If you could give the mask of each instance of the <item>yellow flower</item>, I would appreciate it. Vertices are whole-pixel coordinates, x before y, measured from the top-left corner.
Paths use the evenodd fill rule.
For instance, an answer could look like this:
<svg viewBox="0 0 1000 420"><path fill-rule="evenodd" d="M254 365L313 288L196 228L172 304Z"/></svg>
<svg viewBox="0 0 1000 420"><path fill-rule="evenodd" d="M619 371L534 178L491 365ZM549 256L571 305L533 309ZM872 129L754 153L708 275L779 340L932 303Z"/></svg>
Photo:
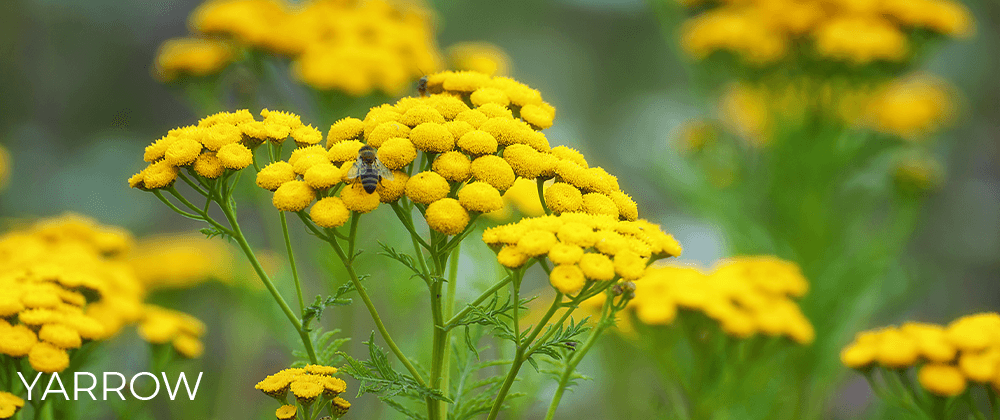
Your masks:
<svg viewBox="0 0 1000 420"><path fill-rule="evenodd" d="M483 213L499 210L504 206L503 200L498 190L490 185L483 182L473 182L463 187L458 193L458 199L460 204L469 211L485 212Z"/></svg>
<svg viewBox="0 0 1000 420"><path fill-rule="evenodd" d="M613 261L616 273L623 279L632 280L638 279L643 276L647 264L647 260L643 258L637 253L630 250L625 249L617 252L614 257Z"/></svg>
<svg viewBox="0 0 1000 420"><path fill-rule="evenodd" d="M204 345L200 340L190 335L182 334L174 338L172 342L173 347L177 353L186 358L190 358L191 359L200 357L204 351Z"/></svg>
<svg viewBox="0 0 1000 420"><path fill-rule="evenodd" d="M413 202L424 204L428 204L442 199L446 197L450 191L450 186L447 180L438 173L429 171L416 174L407 181L405 189L406 194Z"/></svg>
<svg viewBox="0 0 1000 420"><path fill-rule="evenodd" d="M575 264L558 265L552 269L549 277L551 285L560 292L564 294L573 294L580 291L586 283L583 271Z"/></svg>
<svg viewBox="0 0 1000 420"><path fill-rule="evenodd" d="M218 72L232 61L233 56L231 46L224 42L213 40L197 38L176 38L165 41L159 48L154 65L154 75L162 81L169 82L181 75L189 75L199 77L204 76Z"/></svg>
<svg viewBox="0 0 1000 420"><path fill-rule="evenodd" d="M330 146L327 156L330 162L341 163L358 159L359 151L364 145L361 141L355 140L343 140L345 141L338 142Z"/></svg>
<svg viewBox="0 0 1000 420"><path fill-rule="evenodd" d="M0 391L0 419L5 419L13 417L17 412L17 411L24 406L24 400L15 395L5 391Z"/></svg>
<svg viewBox="0 0 1000 420"><path fill-rule="evenodd" d="M347 209L359 213L368 213L376 209L381 202L378 190L370 194L365 191L361 183L358 182L347 186L341 190L340 197Z"/></svg>
<svg viewBox="0 0 1000 420"><path fill-rule="evenodd" d="M975 351L982 350L991 345L995 345L998 340L996 331L1000 331L1000 315L993 313L981 313L963 317L956 320L949 324L946 330L947 339L959 349L965 351Z"/></svg>
<svg viewBox="0 0 1000 420"><path fill-rule="evenodd" d="M295 420L297 412L297 407L293 405L283 405L276 410L275 415L278 420Z"/></svg>
<svg viewBox="0 0 1000 420"><path fill-rule="evenodd" d="M873 363L876 359L877 348L873 343L855 342L841 350L840 355L841 362L847 367L855 369L863 368Z"/></svg>
<svg viewBox="0 0 1000 420"><path fill-rule="evenodd" d="M919 354L919 350L916 343L913 339L896 329L887 329L880 334L880 339L877 346L877 360L883 365L896 368L911 366L918 360Z"/></svg>
<svg viewBox="0 0 1000 420"><path fill-rule="evenodd" d="M500 191L504 191L511 187L515 180L515 175L510 165L500 157L493 155L488 155L477 158L473 161L471 167L473 176L478 180L489 184Z"/></svg>
<svg viewBox="0 0 1000 420"><path fill-rule="evenodd" d="M265 108L261 111L260 115L264 118L263 124L268 137L272 142L280 143L291 134L292 130L298 129L302 124L300 117L292 113L283 111L272 111Z"/></svg>
<svg viewBox="0 0 1000 420"><path fill-rule="evenodd" d="M463 136L469 132L476 130L470 123L463 121L447 121L444 125L452 134L456 141L456 145L458 144L458 140Z"/></svg>
<svg viewBox="0 0 1000 420"><path fill-rule="evenodd" d="M481 111L477 109L471 109L462 111L454 117L454 121L458 121L465 122L469 123L472 127L477 128L483 123L489 119L489 117ZM496 152L494 151L489 153Z"/></svg>
<svg viewBox="0 0 1000 420"><path fill-rule="evenodd" d="M351 405L348 401L340 397L335 397L332 402L332 409L334 413L337 417L342 417L346 415Z"/></svg>
<svg viewBox="0 0 1000 420"><path fill-rule="evenodd" d="M489 103L505 106L509 105L510 101L505 92L499 89L491 87L480 87L470 94L470 100L474 105L479 106Z"/></svg>
<svg viewBox="0 0 1000 420"><path fill-rule="evenodd" d="M242 131L236 125L223 122L217 122L200 131L200 140L206 148L213 151L217 151L222 147L228 144L238 143L242 138ZM171 147L175 147L172 143ZM199 127L202 127L200 122Z"/></svg>
<svg viewBox="0 0 1000 420"><path fill-rule="evenodd" d="M515 268L519 267L525 263L529 257L515 247L511 246L505 246L497 253L497 259L500 264L510 268Z"/></svg>
<svg viewBox="0 0 1000 420"><path fill-rule="evenodd" d="M291 382L290 390L298 402L304 405L312 404L324 391L324 387L316 382L306 381L300 381Z"/></svg>
<svg viewBox="0 0 1000 420"><path fill-rule="evenodd" d="M613 200L606 195L594 192L582 195L583 206L582 207L584 212L596 215L609 215L617 217L619 213L618 209Z"/></svg>
<svg viewBox="0 0 1000 420"><path fill-rule="evenodd" d="M454 137L451 133L444 125L432 122L428 122L417 125L410 131L410 139L415 147L420 150L427 152L446 152L452 150L455 146L455 141Z"/></svg>
<svg viewBox="0 0 1000 420"><path fill-rule="evenodd" d="M235 170L240 170L250 165L253 161L253 154L247 147L241 144L235 143L222 146L217 153L217 157L224 167Z"/></svg>
<svg viewBox="0 0 1000 420"><path fill-rule="evenodd" d="M518 250L531 257L540 255L547 254L558 241L555 234L551 232L543 230L535 230L527 233L520 238L517 243Z"/></svg>
<svg viewBox="0 0 1000 420"><path fill-rule="evenodd" d="M901 331L915 339L923 357L933 362L938 362L945 363L954 360L957 353L957 348L947 340L944 328L938 325L910 322L906 322L900 328Z"/></svg>
<svg viewBox="0 0 1000 420"><path fill-rule="evenodd" d="M899 61L905 58L908 52L906 35L890 22L878 18L862 17L844 17L832 18L815 31L817 52L829 58L848 61L861 65L877 60L894 61Z"/></svg>
<svg viewBox="0 0 1000 420"><path fill-rule="evenodd" d="M787 40L785 36L760 18L755 12L726 7L720 7L700 15L685 22L682 29L681 44L685 52L697 59L701 59L718 50L727 50L737 53L748 62L754 64L764 64L772 62L785 55L787 48Z"/></svg>
<svg viewBox="0 0 1000 420"><path fill-rule="evenodd" d="M465 42L455 44L449 47L447 53L450 67L460 70L472 71L492 76L502 76L508 73L510 59L504 51L498 47L492 44L481 42Z"/></svg>
<svg viewBox="0 0 1000 420"><path fill-rule="evenodd" d="M530 104L524 105L520 111L520 117L527 122L540 129L545 129L552 126L556 111L554 107L546 103L543 102L539 104Z"/></svg>
<svg viewBox="0 0 1000 420"><path fill-rule="evenodd" d="M426 220L430 228L447 235L456 235L462 232L468 224L470 220L468 212L461 205L458 200L450 198L443 198L430 203L426 210Z"/></svg>
<svg viewBox="0 0 1000 420"><path fill-rule="evenodd" d="M315 193L313 189L303 181L293 180L284 183L276 189L272 199L273 204L278 210L296 212L304 209L310 205L315 197Z"/></svg>
<svg viewBox="0 0 1000 420"><path fill-rule="evenodd" d="M309 364L304 367L305 371L311 374L322 375L333 375L339 371L336 367L320 365L313 364Z"/></svg>
<svg viewBox="0 0 1000 420"><path fill-rule="evenodd" d="M377 154L378 159L388 168L394 170L400 169L413 162L417 155L417 151L413 144L409 139L396 137L386 140L379 148Z"/></svg>
<svg viewBox="0 0 1000 420"><path fill-rule="evenodd" d="M498 142L491 134L480 130L472 130L461 136L457 142L457 146L463 151L474 156L492 154L496 152L498 147Z"/></svg>
<svg viewBox="0 0 1000 420"><path fill-rule="evenodd" d="M364 130L364 122L358 119L351 117L346 117L334 123L331 127L328 133L326 147L329 148L335 144L343 141L359 139Z"/></svg>
<svg viewBox="0 0 1000 420"><path fill-rule="evenodd" d="M76 330L61 324L47 324L42 326L38 333L38 338L43 341L64 349L71 349L80 347L82 343L80 335Z"/></svg>
<svg viewBox="0 0 1000 420"><path fill-rule="evenodd" d="M503 157L510 165L517 176L532 179L542 176L549 176L553 175L558 159L547 153L540 153L530 146L522 144L513 144L506 147L503 153Z"/></svg>
<svg viewBox="0 0 1000 420"><path fill-rule="evenodd" d="M317 144L322 140L323 136L319 130L309 125L302 125L291 130L291 136L298 147L305 147Z"/></svg>
<svg viewBox="0 0 1000 420"><path fill-rule="evenodd" d="M260 187L271 191L275 191L283 184L294 180L296 176L293 166L289 163L284 161L280 161L269 164L258 172L256 179L256 184Z"/></svg>
<svg viewBox="0 0 1000 420"><path fill-rule="evenodd" d="M567 183L561 182L557 182L545 189L544 196L546 204L554 213L558 214L566 212L574 212L583 210L583 196L579 189Z"/></svg>
<svg viewBox="0 0 1000 420"><path fill-rule="evenodd" d="M222 175L225 169L215 152L204 152L195 160L193 167L197 174L209 179L215 179Z"/></svg>
<svg viewBox="0 0 1000 420"><path fill-rule="evenodd" d="M175 166L184 166L193 163L198 156L202 152L203 145L195 139L189 138L180 138L170 144L165 151L164 160L169 164Z"/></svg>
<svg viewBox="0 0 1000 420"><path fill-rule="evenodd" d="M319 226L329 228L339 227L347 221L350 215L350 211L346 207L341 199L337 197L326 197L314 204L310 211L310 218Z"/></svg>
<svg viewBox="0 0 1000 420"><path fill-rule="evenodd" d="M178 168L164 161L160 161L150 165L146 169L141 172L142 185L148 189L157 189L169 186L176 180L179 172Z"/></svg>
<svg viewBox="0 0 1000 420"><path fill-rule="evenodd" d="M553 263L561 265L566 264L576 264L584 254L583 248L579 247L580 246L564 243L559 243L553 246L552 246L548 253L548 257Z"/></svg>
<svg viewBox="0 0 1000 420"><path fill-rule="evenodd" d="M321 163L308 168L303 176L303 180L311 187L315 189L323 189L328 188L336 184L341 180L343 175L340 168L331 163Z"/></svg>
<svg viewBox="0 0 1000 420"><path fill-rule="evenodd" d="M918 375L918 379L921 385L930 392L940 396L949 397L958 395L965 391L967 385L966 380L958 369L951 365L934 363L930 363L922 366L919 371Z"/></svg>
<svg viewBox="0 0 1000 420"><path fill-rule="evenodd" d="M954 118L954 90L942 80L924 75L916 75L892 82L888 85L872 99L867 108L867 123L880 131L912 140L934 133Z"/></svg>
<svg viewBox="0 0 1000 420"><path fill-rule="evenodd" d="M450 151L440 155L433 161L432 170L438 173L450 182L465 182L471 175L471 163L468 157L462 153L457 151Z"/></svg>
<svg viewBox="0 0 1000 420"><path fill-rule="evenodd" d="M322 146L318 145L315 145L302 148L297 148L293 150L287 162L293 166L301 159L307 156L314 155L326 156L328 154L328 150Z"/></svg>
<svg viewBox="0 0 1000 420"><path fill-rule="evenodd" d="M581 258L579 264L580 268L587 277L594 280L605 281L612 280L615 276L615 270L613 262L605 255L593 253L585 253Z"/></svg>
<svg viewBox="0 0 1000 420"><path fill-rule="evenodd" d="M32 347L28 355L29 362L33 369L39 372L50 373L59 372L68 367L70 362L68 353L64 350L48 343L42 342Z"/></svg>
<svg viewBox="0 0 1000 420"><path fill-rule="evenodd" d="M383 122L377 126L365 137L368 145L376 148L380 148L384 142L392 138L408 138L411 131L410 127L395 121Z"/></svg>
<svg viewBox="0 0 1000 420"><path fill-rule="evenodd" d="M382 179L377 186L376 192L383 203L391 203L396 201L404 195L407 182L408 183L409 177L406 173L398 171L393 171L393 180Z"/></svg>
<svg viewBox="0 0 1000 420"><path fill-rule="evenodd" d="M37 338L34 332L26 326L21 324L17 324L9 328L0 329L0 354L4 354L14 357L22 357L29 354L30 350L37 344Z"/></svg>

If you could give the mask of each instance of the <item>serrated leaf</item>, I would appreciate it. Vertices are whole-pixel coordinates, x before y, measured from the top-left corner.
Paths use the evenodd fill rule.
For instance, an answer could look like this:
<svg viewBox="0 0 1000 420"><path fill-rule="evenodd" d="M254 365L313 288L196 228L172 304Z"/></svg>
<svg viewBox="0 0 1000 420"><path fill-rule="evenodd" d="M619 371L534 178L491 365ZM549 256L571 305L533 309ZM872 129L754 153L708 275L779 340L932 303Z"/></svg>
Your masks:
<svg viewBox="0 0 1000 420"><path fill-rule="evenodd" d="M416 396L422 399L429 398L451 403L452 401L440 391L421 386L413 377L395 371L391 366L386 352L374 343L374 331L372 331L369 341L363 343L368 346L370 359L366 361L359 361L343 352L335 353L344 358L347 363L342 370L347 374L360 382L358 396L368 393L376 394L381 398L392 398L398 395Z"/></svg>
<svg viewBox="0 0 1000 420"><path fill-rule="evenodd" d="M408 409L400 404L388 398L384 398L380 397L380 400L390 406L390 407L411 419L418 420L426 420L426 417L420 414Z"/></svg>

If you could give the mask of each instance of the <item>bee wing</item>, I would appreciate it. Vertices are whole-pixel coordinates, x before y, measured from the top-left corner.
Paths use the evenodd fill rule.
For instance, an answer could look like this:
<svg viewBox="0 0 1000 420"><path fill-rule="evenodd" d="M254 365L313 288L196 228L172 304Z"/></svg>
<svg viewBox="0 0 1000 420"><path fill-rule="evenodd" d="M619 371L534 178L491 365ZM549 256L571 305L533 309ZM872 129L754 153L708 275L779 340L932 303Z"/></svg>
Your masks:
<svg viewBox="0 0 1000 420"><path fill-rule="evenodd" d="M392 171L387 168L384 164L377 160L372 165L374 170L378 173L381 178L391 181L394 179L393 176Z"/></svg>
<svg viewBox="0 0 1000 420"><path fill-rule="evenodd" d="M359 157L347 172L347 179L354 179L358 177L361 173L365 165L362 159Z"/></svg>

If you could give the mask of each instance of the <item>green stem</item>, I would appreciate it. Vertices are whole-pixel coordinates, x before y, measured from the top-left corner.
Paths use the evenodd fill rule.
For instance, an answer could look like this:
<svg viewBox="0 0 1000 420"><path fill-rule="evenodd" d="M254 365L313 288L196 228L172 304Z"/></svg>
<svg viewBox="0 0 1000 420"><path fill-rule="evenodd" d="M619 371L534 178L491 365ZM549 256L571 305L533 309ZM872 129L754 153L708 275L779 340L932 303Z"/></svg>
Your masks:
<svg viewBox="0 0 1000 420"><path fill-rule="evenodd" d="M449 330L457 326L455 324L465 316L476 306L495 294L500 289L513 280L513 276L508 276L492 286L471 303L467 304L465 308L445 323L445 328Z"/></svg>
<svg viewBox="0 0 1000 420"><path fill-rule="evenodd" d="M430 250L430 247L415 230L411 218L407 212L399 206L398 202L393 202L391 206L397 217L404 225L409 232L414 241L418 242L426 249ZM421 258L421 263L423 263L423 259Z"/></svg>
<svg viewBox="0 0 1000 420"><path fill-rule="evenodd" d="M440 255L442 251L440 246L447 238L431 230L431 258L434 265L434 277L431 277L430 286L430 292L431 308L434 327L432 342L432 352L430 386L433 389L440 389L443 364L444 350L446 346L448 333L443 327L444 319L442 304L442 293L443 279L441 279L445 263L442 259L448 257ZM432 420L439 419L442 408L442 402L428 398L428 418Z"/></svg>
<svg viewBox="0 0 1000 420"><path fill-rule="evenodd" d="M576 367L608 326L613 325L613 322L609 322L609 319L613 319L614 313L611 305L612 299L610 296L605 302L602 311L602 316L594 330L588 338L586 342L569 357L567 364L560 378L557 390L549 406L545 419L550 420L554 418L555 412L566 389Z"/></svg>
<svg viewBox="0 0 1000 420"><path fill-rule="evenodd" d="M304 299L300 280L291 243L285 212L279 211L282 230L287 252L290 266L295 286L300 309L300 313L304 313Z"/></svg>
<svg viewBox="0 0 1000 420"><path fill-rule="evenodd" d="M523 357L527 345L522 346L520 340L516 340L516 354L513 360L512 365L499 391L489 414L488 420L495 420L514 381L521 366L527 360ZM538 335L560 306L563 295L562 293L557 292L552 304L548 310L523 343L530 344ZM515 330L515 334L520 335L519 331ZM516 281L515 284L519 285L520 281ZM519 304L515 301L515 308ZM515 309L515 320L517 310ZM520 276L521 272L516 274Z"/></svg>
<svg viewBox="0 0 1000 420"><path fill-rule="evenodd" d="M987 386L988 400L990 408L991 416L992 420L1000 420L1000 401L998 401L998 397L997 392L992 386Z"/></svg>
<svg viewBox="0 0 1000 420"><path fill-rule="evenodd" d="M299 319L288 305L269 277L266 273L246 239L237 221L235 214L226 199L222 199L217 202L229 222L232 231L231 236L236 239L242 250L250 261L256 273L298 333L303 342L305 348L309 358L312 363L319 363L312 345L311 339L308 334L303 328Z"/></svg>
<svg viewBox="0 0 1000 420"><path fill-rule="evenodd" d="M372 318L380 334L395 356L399 359L414 378L421 386L426 386L426 383L419 373L409 360L402 352L392 339L367 293L360 283L357 275L339 243L332 239L328 241L341 259L359 295L362 299Z"/></svg>
<svg viewBox="0 0 1000 420"><path fill-rule="evenodd" d="M971 389L966 390L962 397L966 403L969 409L973 416L977 420L986 420L985 415L981 412L973 399ZM988 387L992 385L987 385Z"/></svg>
<svg viewBox="0 0 1000 420"><path fill-rule="evenodd" d="M450 318L453 314L456 300L455 296L457 289L457 280L460 251L460 245L455 247L450 258L449 265L448 282L444 305L444 310L443 315ZM450 387L450 360L452 347L450 341L449 335L449 330L442 326L444 337L444 347L443 352L442 369L440 373L442 376L440 387L441 391L447 395ZM440 420L447 420L448 409L443 409L440 413Z"/></svg>
<svg viewBox="0 0 1000 420"><path fill-rule="evenodd" d="M552 213L545 200L544 195L544 190L543 185L546 180L540 177L537 180L537 190L539 199L542 206L547 216L552 214Z"/></svg>

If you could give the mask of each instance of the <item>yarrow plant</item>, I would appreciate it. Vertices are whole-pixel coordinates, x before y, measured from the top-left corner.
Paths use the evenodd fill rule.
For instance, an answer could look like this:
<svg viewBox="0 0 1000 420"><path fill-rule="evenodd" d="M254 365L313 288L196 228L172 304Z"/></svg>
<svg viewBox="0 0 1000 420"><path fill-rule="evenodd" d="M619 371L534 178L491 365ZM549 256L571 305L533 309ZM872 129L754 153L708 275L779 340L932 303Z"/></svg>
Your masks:
<svg viewBox="0 0 1000 420"><path fill-rule="evenodd" d="M429 75L420 95L372 108L363 119L345 117L331 125L324 144L318 130L302 123L298 115L265 109L258 120L245 110L208 116L195 125L173 130L147 147L144 158L150 165L129 180L130 186L151 192L177 213L209 224L204 233L235 239L302 341L308 363L328 366L344 358L343 372L360 381L359 391L379 394L383 402L407 415L421 417L394 397L407 396L423 402L429 419L467 418L488 412L491 419L498 416L525 361L535 366L538 358L583 357L604 329L591 330L585 345L576 347L589 328L570 317L576 307L593 296L607 296L600 323L609 324L633 296L634 281L641 281L652 261L679 255L682 247L656 225L639 218L637 204L621 190L615 177L599 167L591 167L580 152L564 146L552 147L541 130L552 126L556 110L537 91L510 78L471 72L446 72ZM290 260L294 264L285 213L292 213L342 261L349 279L335 294L308 307L301 293L301 280L292 267L299 311L293 311L259 262L238 221L236 183L243 171L253 170L256 186L273 192L272 204L280 214ZM376 258L357 249L361 218L387 206L410 238L410 253L382 243L379 255L399 262L428 286L432 327L430 371L422 371L398 345L383 322L355 266L359 258ZM503 209L502 195L521 178L535 183L535 196L547 214L484 230L481 239L493 249L506 274L470 303L456 307L457 260L462 244L470 241L482 214ZM322 348L314 342L330 340L312 330L324 307L345 303L348 293L356 293L367 308L382 340L406 372L396 372L372 335L369 361L360 361L336 349L338 342ZM485 330L513 346L514 357L460 372L463 379L453 385L451 360L469 361L455 354L452 330L464 328L467 351L479 356L477 330ZM535 326L518 325L526 301L521 294L522 282L532 265L542 267L556 293L546 314ZM352 168L364 169L363 148L377 148L375 164L386 169L372 191L367 190ZM470 389L463 386L486 366L507 366L507 373ZM277 417L295 415L296 407L281 407ZM558 309L568 308L556 322L549 323ZM213 207L223 212L224 222L213 218ZM289 136L295 143L292 151L283 150Z"/></svg>
<svg viewBox="0 0 1000 420"><path fill-rule="evenodd" d="M858 333L854 341L840 351L840 359L844 365L863 375L877 395L885 401L919 416L934 418L948 418L973 417L979 419L988 418L982 407L988 407L990 419L1000 415L1000 400L997 395L1000 385L1000 315L993 313L980 313L959 318L945 326L918 322L908 322L898 327L891 326ZM976 401L983 395L986 401Z"/></svg>
<svg viewBox="0 0 1000 420"><path fill-rule="evenodd" d="M0 299L0 418L11 418L24 407L27 399L36 419L53 419L56 414L67 415L74 412L73 402L58 398L40 399L37 388L33 399L26 395L25 385L19 377L34 378L34 373L55 373L78 370L89 361L94 350L118 334L127 326L136 324L140 337L152 345L154 370L162 370L173 358L198 358L204 352L201 338L207 330L202 322L188 314L145 303L148 290L128 260L134 242L130 234L120 228L100 225L89 219L70 214L12 231L0 236L0 289L5 290Z"/></svg>

